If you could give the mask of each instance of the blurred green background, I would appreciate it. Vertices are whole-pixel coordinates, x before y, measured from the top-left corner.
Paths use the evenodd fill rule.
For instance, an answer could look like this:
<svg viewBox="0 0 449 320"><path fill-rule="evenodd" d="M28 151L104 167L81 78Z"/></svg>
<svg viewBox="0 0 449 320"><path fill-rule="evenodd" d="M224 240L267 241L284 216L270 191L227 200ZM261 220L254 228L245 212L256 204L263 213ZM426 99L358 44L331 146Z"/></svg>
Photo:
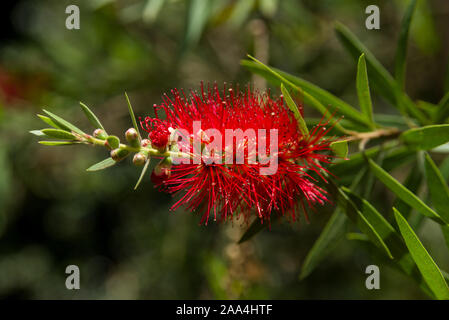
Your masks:
<svg viewBox="0 0 449 320"><path fill-rule="evenodd" d="M355 78L356 66L339 44L333 32L333 24L337 20L349 26L390 70L393 63L400 23L407 1L323 0L148 0L142 1L108 0L74 1L50 0L4 2L0 48L0 298L47 299L417 299L427 298L413 282L398 272L381 265L381 289L370 291L365 288L365 267L377 262L362 249L344 238L333 246L328 257L311 276L300 282L298 277L304 258L332 212L332 207L319 208L311 217L311 223L276 224L242 245L236 244L246 227L241 223L199 226L199 217L183 211L170 212L169 208L173 201L168 195L156 192L147 176L137 191L132 191L141 171L128 163L95 173L85 172L86 168L106 157L106 151L84 146L42 147L28 131L44 127L35 114L45 107L87 130L89 126L77 103L82 100L96 112L109 132L121 136L131 126L123 92L128 91L137 116L151 115L152 104L161 102L161 95L173 88L198 88L200 81L239 84L253 83L256 88L265 88L266 83L239 66L247 52L271 65L305 78L356 105ZM449 2L445 0L420 1L411 33L411 46L409 50L407 91L413 99L423 99L436 103L449 88L447 72L449 45ZM449 269L449 260L440 246L441 235L431 220L421 228L419 235L442 269ZM371 4L379 5L381 12L381 31L365 29L365 7ZM78 265L81 271L81 291L65 289L65 267L71 264ZM65 7L71 4L79 5L81 22L79 31L65 29ZM373 203L392 202L392 196L380 188L374 188ZM375 109L390 114L391 108L375 96ZM306 108L305 115L313 116L313 112Z"/></svg>

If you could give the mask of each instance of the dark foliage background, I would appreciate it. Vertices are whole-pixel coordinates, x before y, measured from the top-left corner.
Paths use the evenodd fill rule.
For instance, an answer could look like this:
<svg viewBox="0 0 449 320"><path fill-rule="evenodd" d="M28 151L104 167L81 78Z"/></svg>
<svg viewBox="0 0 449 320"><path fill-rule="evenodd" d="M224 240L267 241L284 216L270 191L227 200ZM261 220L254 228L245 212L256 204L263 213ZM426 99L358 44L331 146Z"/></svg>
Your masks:
<svg viewBox="0 0 449 320"><path fill-rule="evenodd" d="M35 116L44 106L87 129L89 124L77 106L80 100L92 107L112 133L122 136L125 129L131 126L123 93L128 91L137 116L150 115L152 105L161 101L161 95L173 88L197 88L201 80L244 84L254 81L257 87L263 88L265 83L240 66L240 60L250 53L274 66L294 74L298 74L350 102L357 101L354 82L356 66L337 42L333 29L334 20L342 21L352 29L388 68L392 66L400 22L407 1L308 0L210 1L210 9L194 9L202 1L124 1L99 0L91 1L2 1L0 43L0 298L111 299L196 299L200 298L301 299L327 298L338 299L425 299L418 287L395 270L381 267L381 291L368 291L365 287L365 267L377 262L353 242L343 239L334 245L328 258L306 279L299 281L300 266L333 209L322 208L312 215L310 224L277 224L240 246L237 241L246 228L238 222L233 224L198 226L199 218L182 211L170 212L171 197L155 191L148 177L136 192L131 190L141 171L124 163L106 171L88 173L84 169L104 158L104 151L85 147L46 148L27 132L41 125ZM412 28L409 55L407 91L413 99L423 99L436 103L449 88L447 68L449 45L449 2L444 0L420 1L416 19ZM420 228L419 235L442 269L449 269L449 261L440 245L442 237L435 223L428 221ZM365 29L365 6L376 3L381 9L381 30L371 31ZM77 264L81 271L81 290L70 291L65 288L65 266ZM81 30L67 30L65 9L68 4L78 4L81 10ZM394 200L381 188L374 188L372 200L380 209ZM394 112L382 100L374 95L374 108L385 113ZM399 169L394 175L403 179L405 170ZM305 109L306 116L316 115L310 110Z"/></svg>

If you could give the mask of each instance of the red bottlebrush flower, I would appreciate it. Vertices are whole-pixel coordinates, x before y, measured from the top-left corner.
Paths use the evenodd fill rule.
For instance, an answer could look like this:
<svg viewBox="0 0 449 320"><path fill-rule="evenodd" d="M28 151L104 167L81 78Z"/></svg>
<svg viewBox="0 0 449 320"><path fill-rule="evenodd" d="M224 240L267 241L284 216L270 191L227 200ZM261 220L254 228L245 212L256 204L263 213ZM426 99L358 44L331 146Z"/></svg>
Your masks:
<svg viewBox="0 0 449 320"><path fill-rule="evenodd" d="M190 155L190 159L173 165L170 176L165 175L161 180L152 173L152 179L158 188L178 196L177 202L172 206L173 210L183 206L202 215L201 223L207 224L211 215L218 221L227 220L242 215L247 222L253 211L263 221L269 221L272 213L276 212L294 221L298 218L300 211L306 212L305 204L313 209L316 204L322 205L327 201L326 192L317 185L317 178L326 181L322 174L323 165L330 162L329 150L332 139L324 138L330 129L327 122L315 126L306 137L302 134L293 113L285 105L282 97L275 99L268 94L253 93L249 88L242 92L224 88L222 94L216 85L206 90L201 85L201 92L191 92L188 98L183 91L172 90L172 97L164 96L162 105L154 105L156 118L147 117L140 125L148 131L151 141L155 143L154 137L158 137L166 146L169 138L169 128L181 132L177 137L178 148ZM230 145L226 138L229 132L233 133ZM275 169L270 172L273 158L276 162ZM164 114L164 121L158 117L161 110ZM265 168L269 173L260 174ZM240 129L243 135L236 137ZM266 136L258 135L262 132L267 132ZM270 163L266 162L261 159L270 159Z"/></svg>
<svg viewBox="0 0 449 320"><path fill-rule="evenodd" d="M169 125L166 121L161 121L160 119L156 118L151 119L147 118L145 122L145 127L141 127L150 134L148 136L151 142L152 146L153 146L159 149L163 149L167 146L170 134L169 129L168 131Z"/></svg>

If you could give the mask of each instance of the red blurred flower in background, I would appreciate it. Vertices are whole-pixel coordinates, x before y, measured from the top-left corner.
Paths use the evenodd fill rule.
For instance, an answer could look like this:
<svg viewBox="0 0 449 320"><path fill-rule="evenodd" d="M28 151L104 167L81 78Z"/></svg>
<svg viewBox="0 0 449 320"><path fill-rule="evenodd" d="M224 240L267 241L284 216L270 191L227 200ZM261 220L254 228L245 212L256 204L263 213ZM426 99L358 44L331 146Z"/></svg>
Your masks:
<svg viewBox="0 0 449 320"><path fill-rule="evenodd" d="M188 133L191 139L200 134L202 147L212 142L203 133L209 129L216 129L225 136L225 129L255 130L264 129L268 131L275 129L278 133L277 158L277 172L271 175L260 175L261 164L248 161L250 143L258 143L248 138L245 143L235 147L236 153L240 147L244 149L245 159L242 164L208 163L202 159L197 163L183 163L171 166L164 162L157 166L152 174L152 180L159 189L178 196L176 203L172 207L173 211L183 205L191 211L201 213L201 223L207 224L210 217L219 221L226 221L242 215L247 222L253 211L262 221L270 221L272 214L276 213L293 221L297 220L301 210L307 215L306 206L313 209L317 204L322 205L328 200L325 191L317 185L318 180L326 181L322 173L325 164L330 162L330 144L333 140L325 137L330 129L327 122L315 126L306 137L301 132L293 113L285 105L282 97L275 99L270 97L269 93L252 92L249 88L242 92L224 87L221 93L216 85L205 90L202 84L200 92L192 92L187 97L183 91L172 90L172 97L165 95L161 105L154 105L156 118L147 117L141 121L141 127L149 133L149 138L157 148L166 147L170 148L169 141L170 132L181 129ZM192 132L196 121L201 121L201 132ZM263 155L259 153L257 158Z"/></svg>

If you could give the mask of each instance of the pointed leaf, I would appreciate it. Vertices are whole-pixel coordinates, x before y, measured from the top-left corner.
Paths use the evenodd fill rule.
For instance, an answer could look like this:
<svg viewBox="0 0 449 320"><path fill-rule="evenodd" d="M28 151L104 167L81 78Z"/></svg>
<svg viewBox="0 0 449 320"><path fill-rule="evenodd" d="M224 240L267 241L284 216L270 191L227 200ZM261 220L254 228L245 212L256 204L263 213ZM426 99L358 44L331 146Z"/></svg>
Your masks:
<svg viewBox="0 0 449 320"><path fill-rule="evenodd" d="M88 171L97 171L105 169L110 167L116 164L116 160L115 162L112 158L108 158L106 159L93 165L87 169L85 170Z"/></svg>
<svg viewBox="0 0 449 320"><path fill-rule="evenodd" d="M300 276L300 280L302 280L308 276L315 268L325 257L326 253L330 251L332 248L343 235L344 233L344 226L347 220L346 216L343 214L339 208L337 208L329 220L318 238L315 242L313 246L308 253L302 266Z"/></svg>
<svg viewBox="0 0 449 320"><path fill-rule="evenodd" d="M369 120L362 114L350 105L337 97L313 84L298 77L293 76L274 68L269 67L256 59L248 55L254 62L246 60L241 61L241 65L245 66L253 72L262 76L275 85L279 85L282 83L299 92L303 95L304 102L309 104L323 114L329 113L327 106L331 106L336 109L337 112L343 115L348 119L363 125L369 125Z"/></svg>
<svg viewBox="0 0 449 320"><path fill-rule="evenodd" d="M368 78L366 65L365 54L363 53L360 57L358 62L357 79L357 90L360 107L362 112L369 120L371 124L371 128L376 128L373 119L373 114L371 97Z"/></svg>
<svg viewBox="0 0 449 320"><path fill-rule="evenodd" d="M55 128L60 129L65 129L57 125L51 118L38 114L36 115L43 121L49 125Z"/></svg>
<svg viewBox="0 0 449 320"><path fill-rule="evenodd" d="M435 119L437 123L444 123L445 121L449 116L449 92L447 92L438 105L438 109L435 115Z"/></svg>
<svg viewBox="0 0 449 320"><path fill-rule="evenodd" d="M99 128L105 131L104 127L103 126L97 117L84 103L80 102L80 105L83 111L88 119L97 130Z"/></svg>
<svg viewBox="0 0 449 320"><path fill-rule="evenodd" d="M299 127L303 136L307 137L309 136L309 132L306 124L297 106L290 95L288 91L285 87L283 83L281 83L281 90L288 107L294 114L296 119L297 119Z"/></svg>
<svg viewBox="0 0 449 320"><path fill-rule="evenodd" d="M86 134L81 130L69 122L54 114L44 109L43 111L48 115L49 115L52 120L59 126L68 131L72 131L82 135Z"/></svg>
<svg viewBox="0 0 449 320"><path fill-rule="evenodd" d="M396 221L400 231L410 252L422 275L427 284L435 295L437 299L444 300L449 300L449 288L440 270L415 233L408 223L397 210L393 208Z"/></svg>
<svg viewBox="0 0 449 320"><path fill-rule="evenodd" d="M41 132L47 136L53 138L65 140L76 140L76 137L71 133L64 130L58 129L42 129Z"/></svg>
<svg viewBox="0 0 449 320"><path fill-rule="evenodd" d="M32 131L28 131L32 134L38 136L45 136L45 134L40 130L30 130Z"/></svg>
<svg viewBox="0 0 449 320"><path fill-rule="evenodd" d="M438 214L433 210L429 207L420 199L383 169L370 159L367 160L373 172L380 181L399 198L414 208L419 212L424 215L434 220L440 224L446 224Z"/></svg>
<svg viewBox="0 0 449 320"><path fill-rule="evenodd" d="M446 182L442 176L438 168L430 157L426 152L425 157L425 168L426 172L427 184L432 202L433 206L441 217L445 219L445 221L449 221L449 189Z"/></svg>
<svg viewBox="0 0 449 320"><path fill-rule="evenodd" d="M395 74L396 80L400 89L404 91L405 85L406 61L409 33L412 17L416 7L416 0L411 0L406 10L404 17L402 21L400 34L398 44L396 55L395 64Z"/></svg>
<svg viewBox="0 0 449 320"><path fill-rule="evenodd" d="M125 91L125 96L127 101L128 109L133 125L138 134L139 138L139 140L141 140L141 136L139 128L137 124L137 122L134 113L133 109L128 96L126 92Z"/></svg>
<svg viewBox="0 0 449 320"><path fill-rule="evenodd" d="M449 123L444 125L437 125L423 126L425 127L411 129L406 131L401 134L400 139L409 146L415 150L429 150L449 142Z"/></svg>
<svg viewBox="0 0 449 320"><path fill-rule="evenodd" d="M140 184L143 179L143 177L144 177L150 163L150 157L146 162L143 168L139 178L134 188L134 190L136 190Z"/></svg>
<svg viewBox="0 0 449 320"><path fill-rule="evenodd" d="M80 142L74 141L39 141L38 143L43 145L50 146L57 146L70 145L77 144Z"/></svg>

